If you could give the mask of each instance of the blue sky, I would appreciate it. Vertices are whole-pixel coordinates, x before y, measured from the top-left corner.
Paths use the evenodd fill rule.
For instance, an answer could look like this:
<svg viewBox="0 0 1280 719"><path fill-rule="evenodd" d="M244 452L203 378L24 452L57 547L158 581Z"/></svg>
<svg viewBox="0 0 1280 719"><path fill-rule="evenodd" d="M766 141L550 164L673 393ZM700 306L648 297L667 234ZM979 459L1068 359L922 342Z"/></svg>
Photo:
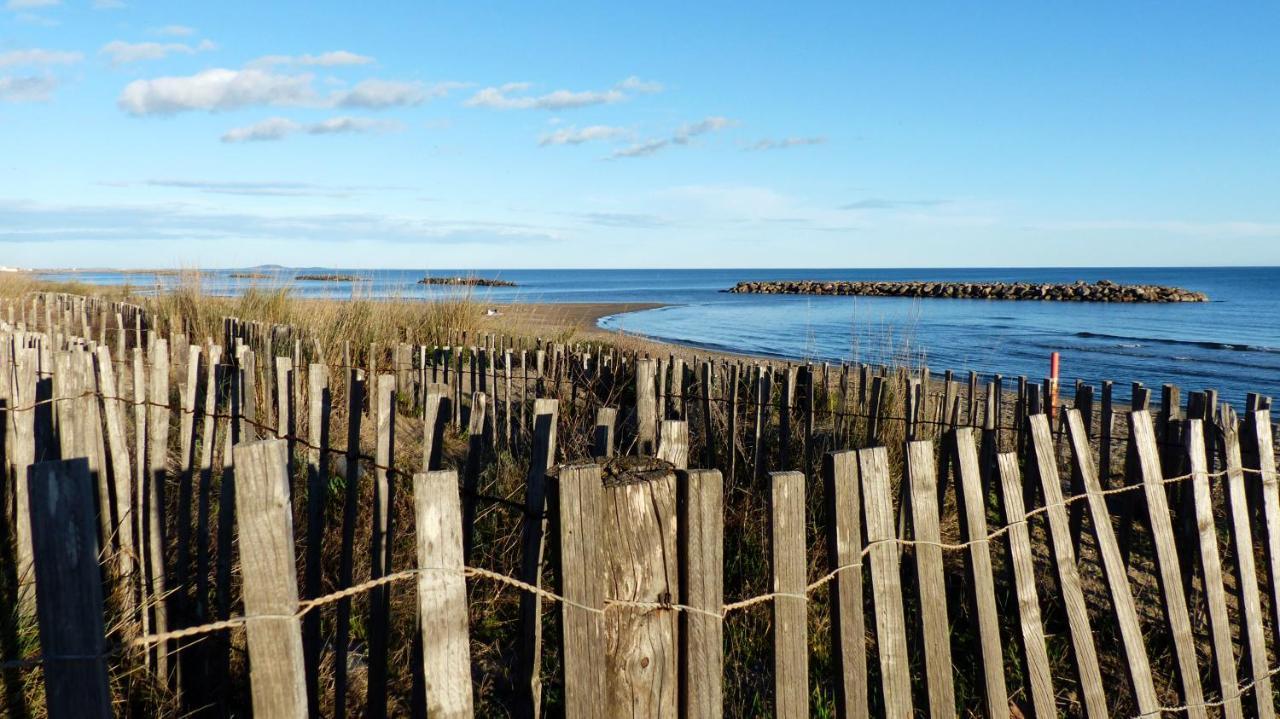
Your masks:
<svg viewBox="0 0 1280 719"><path fill-rule="evenodd" d="M648 3L149 3L138 0L0 0L0 266L170 266L533 267L915 266L1280 264L1280 3L833 3L826 5Z"/></svg>

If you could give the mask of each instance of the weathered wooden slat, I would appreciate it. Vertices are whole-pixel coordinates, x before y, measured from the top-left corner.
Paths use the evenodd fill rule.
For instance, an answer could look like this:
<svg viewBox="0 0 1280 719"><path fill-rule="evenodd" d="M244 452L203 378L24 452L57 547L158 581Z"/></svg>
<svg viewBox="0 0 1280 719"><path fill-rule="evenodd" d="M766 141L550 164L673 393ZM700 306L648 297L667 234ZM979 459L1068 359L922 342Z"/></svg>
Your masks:
<svg viewBox="0 0 1280 719"><path fill-rule="evenodd" d="M1015 453L997 454L998 472L1001 482L1005 521L1009 529L1007 533L1011 572L1016 590L1019 614L1020 642L1026 664L1025 676L1035 716L1039 719L1057 716L1052 676L1047 652L1036 584L1035 569L1023 499L1022 478Z"/></svg>
<svg viewBox="0 0 1280 719"><path fill-rule="evenodd" d="M839 572L831 584L830 594L834 658L836 669L836 709L839 719L851 719L868 715L868 699L865 624L863 604L862 513L857 458L855 451L827 453L823 466L827 515L827 551L829 571Z"/></svg>
<svg viewBox="0 0 1280 719"><path fill-rule="evenodd" d="M353 368L348 371L346 385L348 403L347 414L348 428L345 461L345 481L339 564L339 588L347 588L353 585L354 544L359 495L360 463L360 432L366 383L362 370ZM344 598L337 601L335 639L334 719L343 719L346 715L348 680L348 645L350 633L351 598Z"/></svg>
<svg viewBox="0 0 1280 719"><path fill-rule="evenodd" d="M462 548L461 515L456 470L414 474L413 495L415 511L415 533L419 573L417 577L418 615L423 651L422 661L428 716L458 719L473 716L473 707L468 610Z"/></svg>
<svg viewBox="0 0 1280 719"><path fill-rule="evenodd" d="M34 349L17 346L21 343L15 339L9 384L12 407L20 411L8 411L4 413L7 424L4 450L8 453L6 470L11 471L14 478L14 521L13 528L15 556L14 576L18 583L18 611L28 616L35 613L35 602L31 532L30 503L26 480L36 459L35 424L35 404L37 391L36 358Z"/></svg>
<svg viewBox="0 0 1280 719"><path fill-rule="evenodd" d="M691 470L678 475L678 532L680 551L680 572L681 604L701 611L680 613L681 647L680 695L679 716L700 719L718 719L723 713L723 687L724 657L723 620L718 616L723 605L723 555L724 535L723 480L718 470Z"/></svg>
<svg viewBox="0 0 1280 719"><path fill-rule="evenodd" d="M662 420L660 430L656 457L669 462L677 469L684 469L688 468L689 442L688 423L680 420Z"/></svg>
<svg viewBox="0 0 1280 719"><path fill-rule="evenodd" d="M558 400L538 398L534 402L534 431L529 469L526 478L526 513L522 530L521 544L522 550L521 579L529 584L541 587L546 528L546 471L555 463ZM521 595L519 654L517 672L517 691L521 694L517 712L519 716L537 718L541 713L542 597L526 592Z"/></svg>
<svg viewBox="0 0 1280 719"><path fill-rule="evenodd" d="M714 425L712 408L713 400L713 363L705 360L700 367L701 408L703 416L703 467L713 467L717 465L716 437Z"/></svg>
<svg viewBox="0 0 1280 719"><path fill-rule="evenodd" d="M1241 665L1244 669L1244 679L1256 681L1252 704L1257 716L1269 718L1275 716L1271 677L1268 665L1262 612L1247 500L1247 488L1241 465L1241 451L1239 439L1239 427L1233 412L1227 411L1217 424L1217 445L1226 469L1226 510L1231 529L1230 536L1237 569L1237 604L1244 621L1241 627L1242 660ZM1195 425L1199 420L1191 420L1191 426Z"/></svg>
<svg viewBox="0 0 1280 719"><path fill-rule="evenodd" d="M670 603L680 596L678 558L676 472L659 470L607 485L604 491L604 550L608 581L607 599L621 602ZM625 707L629 717L655 718L674 715L678 707L678 621L676 612L646 607L614 606L605 616L607 651L607 706Z"/></svg>
<svg viewBox="0 0 1280 719"><path fill-rule="evenodd" d="M566 719L588 719L597 715L605 701L605 651L604 604L607 580L603 557L603 533L602 524L604 508L603 487L599 465L574 465L562 468L557 478L559 517L559 546L561 593L569 601L561 605L562 649L565 683L564 711Z"/></svg>
<svg viewBox="0 0 1280 719"><path fill-rule="evenodd" d="M1088 717L1106 717L1107 711L1098 660L1071 539L1068 516L1064 503L1052 436L1047 415L1036 414L1029 417L1028 425L1031 443L1047 510L1051 540L1050 547L1057 573L1062 600L1066 611L1074 652L1075 664L1081 687L1085 713Z"/></svg>
<svg viewBox="0 0 1280 719"><path fill-rule="evenodd" d="M370 579L378 579L391 573L391 543L393 539L392 511L394 486L391 482L389 468L393 464L395 435L395 404L396 378L394 374L377 375L376 398L370 403L376 426L375 470L374 474L370 550ZM367 694L367 716L380 717L386 715L387 699L387 673L390 601L389 587L380 584L369 591L369 632Z"/></svg>
<svg viewBox="0 0 1280 719"><path fill-rule="evenodd" d="M999 631L999 620L995 603L995 588L980 467L972 428L966 427L954 430L949 441L955 456L954 464L958 478L956 485L961 528L966 542L970 543L967 554L967 567L970 578L971 599L978 622L978 638L980 643L987 714L993 719L1002 719L1009 716L1008 694L1003 671L1003 648Z"/></svg>
<svg viewBox="0 0 1280 719"><path fill-rule="evenodd" d="M1072 410L1067 414L1074 472L1078 475L1087 499L1090 518L1107 581L1107 585L1121 636L1130 682L1140 711L1144 713L1156 712L1159 706L1143 637L1130 587L1126 568L1112 524L1100 481L1092 460L1087 432L1080 411Z"/></svg>
<svg viewBox="0 0 1280 719"><path fill-rule="evenodd" d="M617 407L600 407L597 411L593 442L593 456L603 458L611 458L614 454L615 437L618 412Z"/></svg>
<svg viewBox="0 0 1280 719"><path fill-rule="evenodd" d="M637 360L635 369L636 415L636 452L641 455L652 455L655 448L658 416L657 401L657 365L655 360L646 358Z"/></svg>
<svg viewBox="0 0 1280 719"><path fill-rule="evenodd" d="M311 446L308 450L307 517L307 536L304 593L307 598L316 598L322 591L323 544L330 464L329 451L332 395L329 385L329 374L327 365L313 363L308 366L308 441ZM320 614L313 611L304 617L303 626L306 655L308 702L313 712L318 711L319 693L319 665L322 642L320 632Z"/></svg>
<svg viewBox="0 0 1280 719"><path fill-rule="evenodd" d="M924 640L925 670L931 716L947 716L955 713L954 681L949 640L950 630L947 614L947 600L937 502L937 484L932 443L927 441L911 441L907 445L906 467L910 489L912 530L915 543L915 561Z"/></svg>
<svg viewBox="0 0 1280 719"><path fill-rule="evenodd" d="M898 543L891 498L887 451L882 447L858 451L859 473L861 479L867 539L870 546L871 573L885 717L893 719L907 719L913 716L909 667L900 573L900 547Z"/></svg>
<svg viewBox="0 0 1280 719"><path fill-rule="evenodd" d="M781 719L802 719L809 716L807 616L805 538L804 475L799 472L774 472L770 474L771 499L770 503L772 551L771 562L774 622L773 629L775 672L775 716Z"/></svg>
<svg viewBox="0 0 1280 719"><path fill-rule="evenodd" d="M1280 487L1276 468L1270 409L1258 409L1253 416L1253 421L1249 423L1259 463L1254 468L1259 474L1253 481L1260 487L1261 513L1268 582L1271 593L1270 598L1272 635L1271 640L1273 647L1280 647Z"/></svg>
<svg viewBox="0 0 1280 719"><path fill-rule="evenodd" d="M464 562L469 563L472 555L474 536L474 527L479 481L485 458L485 433L486 417L489 404L487 394L478 391L472 397L470 417L468 423L468 453L464 470L462 505L462 532L464 551Z"/></svg>
<svg viewBox="0 0 1280 719"><path fill-rule="evenodd" d="M297 617L298 601L287 457L287 441L276 439L238 445L234 450L237 482L236 503L248 647L251 666L250 677L254 715L261 717L306 717L308 712L300 621Z"/></svg>
<svg viewBox="0 0 1280 719"><path fill-rule="evenodd" d="M1208 475L1208 466L1203 421L1195 419L1188 422L1186 439L1188 459L1192 478L1192 498L1198 535L1198 546L1214 656L1223 702L1223 714L1231 719L1243 719L1243 712L1238 687L1237 673L1228 612ZM1235 503L1240 487L1228 487L1228 513L1234 528L1238 530L1242 519L1247 533L1247 516L1241 516ZM1255 634L1261 639L1261 613L1254 598L1252 609L1259 613L1252 615L1243 601L1240 605L1245 610L1246 620L1255 619L1257 624L1250 623L1247 633L1251 641ZM1269 699L1259 707L1258 716L1275 716Z"/></svg>
<svg viewBox="0 0 1280 719"><path fill-rule="evenodd" d="M170 421L169 398L169 360L166 340L158 339L150 355L151 367L147 413L147 475L144 511L147 522L146 533L148 544L147 556L154 631L159 634L169 630L168 605L171 600L168 593L167 568L167 543L164 535L165 521L165 487L167 479L168 442ZM169 680L169 642L156 646L158 671L164 682Z"/></svg>
<svg viewBox="0 0 1280 719"><path fill-rule="evenodd" d="M771 395L771 372L762 367L757 366L757 373L754 422L753 429L753 440L752 477L762 478L765 472L764 433L764 429L769 417L769 411L768 406Z"/></svg>
<svg viewBox="0 0 1280 719"><path fill-rule="evenodd" d="M1171 629L1184 704L1189 706L1188 717L1205 717L1204 701L1189 614L1182 586L1180 560L1177 553L1160 462L1159 451L1150 414L1146 411L1137 411L1130 414L1130 442L1134 443L1137 460L1139 464L1157 562L1166 618Z"/></svg>
<svg viewBox="0 0 1280 719"><path fill-rule="evenodd" d="M123 403L109 349L101 345L96 352L96 364L102 396L103 417L106 429L106 437L111 460L111 477L114 487L114 531L119 533L119 542L124 551L118 552L116 557L118 573L128 590L124 595L126 613L131 615L134 610L133 604L134 560L137 555L134 532L134 519L131 512L132 484L132 467L124 430Z"/></svg>
<svg viewBox="0 0 1280 719"><path fill-rule="evenodd" d="M46 692L45 703L50 719L113 716L108 682L102 589L97 561L98 545L94 511L93 483L86 458L34 463L29 476L19 479L29 490L37 613Z"/></svg>

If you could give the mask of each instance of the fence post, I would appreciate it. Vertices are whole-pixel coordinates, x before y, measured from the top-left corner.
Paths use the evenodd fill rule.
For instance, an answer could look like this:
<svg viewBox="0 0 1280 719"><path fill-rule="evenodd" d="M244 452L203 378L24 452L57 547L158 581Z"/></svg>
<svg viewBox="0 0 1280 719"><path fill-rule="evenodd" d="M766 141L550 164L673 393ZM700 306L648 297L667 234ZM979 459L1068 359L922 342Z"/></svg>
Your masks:
<svg viewBox="0 0 1280 719"><path fill-rule="evenodd" d="M250 677L254 715L262 717L306 717L308 712L300 621L297 616L298 600L286 440L267 440L235 446L234 453L236 472L236 510L238 522L247 637L250 663Z"/></svg>
<svg viewBox="0 0 1280 719"><path fill-rule="evenodd" d="M1243 620L1241 628L1242 666L1246 668L1245 678L1257 682L1254 689L1255 705L1258 717L1274 717L1274 708L1271 687L1271 673L1267 665L1267 651L1262 626L1261 591L1258 586L1255 558L1247 501L1246 485L1242 469L1239 427L1233 412L1228 410L1219 420L1217 427L1217 444L1226 469L1225 484L1227 517L1232 529L1230 534L1238 575L1237 593L1238 607ZM1190 427L1194 427L1200 420L1191 420Z"/></svg>
<svg viewBox="0 0 1280 719"><path fill-rule="evenodd" d="M562 468L557 478L561 593L568 601L561 605L562 647L565 683L565 719L586 719L596 716L606 704L605 677L606 658L604 605L607 577L604 563L602 522L604 515L603 485L599 465L575 465Z"/></svg>
<svg viewBox="0 0 1280 719"><path fill-rule="evenodd" d="M1188 465L1192 476L1191 499L1195 515L1195 525L1198 529L1198 550L1201 562L1215 664L1224 703L1224 715L1230 719L1242 719L1243 715L1221 565L1211 492L1208 477L1208 466L1202 419L1188 420L1186 437ZM1251 588L1244 586L1248 579L1242 576L1240 602L1246 620L1249 643L1253 647L1253 640L1262 638L1261 612L1257 599L1256 574L1251 571L1255 586ZM1228 515L1234 528L1240 528L1242 520L1247 533L1248 516L1240 514L1236 501L1243 483L1236 484L1228 480ZM1268 678L1266 687L1258 686L1255 698L1265 698L1258 706L1258 717L1275 716ZM1251 660L1256 674L1257 654L1248 650L1245 655ZM1266 660L1264 648L1262 660L1264 676ZM1252 599L1244 594L1252 590Z"/></svg>
<svg viewBox="0 0 1280 719"><path fill-rule="evenodd" d="M913 441L908 443L906 468L910 485L911 514L913 538L916 542L915 554L919 597L921 608L926 674L931 716L944 716L955 712L954 682L949 639L950 629L947 614L947 601L939 522L937 481L932 442Z"/></svg>
<svg viewBox="0 0 1280 719"><path fill-rule="evenodd" d="M1280 646L1280 488L1277 484L1277 475L1269 403L1264 410L1260 398L1259 407L1249 425L1253 433L1258 465L1254 468L1260 475L1256 481L1260 487L1261 504L1265 541L1268 583L1271 589L1271 607L1273 615L1273 645Z"/></svg>
<svg viewBox="0 0 1280 719"><path fill-rule="evenodd" d="M423 459L422 466L424 471L433 471L441 468L444 431L452 412L449 385L442 383L432 382L427 385L424 395L423 416ZM449 365L444 364L446 370Z"/></svg>
<svg viewBox="0 0 1280 719"><path fill-rule="evenodd" d="M376 379L376 397L370 402L371 412L376 423L375 471L370 546L370 579L378 579L391 573L393 485L390 480L390 467L394 460L396 378L394 374L381 374ZM367 715L371 717L381 717L386 715L386 690L390 603L390 588L382 584L371 589L369 595L369 625Z"/></svg>
<svg viewBox="0 0 1280 719"><path fill-rule="evenodd" d="M348 426L345 462L345 484L339 568L339 588L345 589L352 586L353 577L354 543L357 516L358 490L360 475L360 428L366 382L361 369L349 368L346 386L348 404L347 417ZM341 719L346 716L346 703L348 679L347 661L351 606L351 598L342 598L337 604L335 653L334 708L335 719Z"/></svg>
<svg viewBox="0 0 1280 719"><path fill-rule="evenodd" d="M41 652L44 658L47 711L51 719L112 716L106 661L102 589L97 559L98 553L92 480L86 458L34 463L29 476L18 479L28 487Z"/></svg>
<svg viewBox="0 0 1280 719"><path fill-rule="evenodd" d="M985 694L989 718L1000 719L1009 715L1007 689L1004 678L1002 645L999 630L999 620L995 603L995 589L987 527L985 498L973 427L966 427L952 431L949 438L950 448L944 447L944 454L954 452L957 479L955 483L960 525L969 548L966 556L974 610L978 620L978 633L985 684Z"/></svg>
<svg viewBox="0 0 1280 719"><path fill-rule="evenodd" d="M684 469L688 468L689 442L688 423L681 420L662 420L656 457L671 463L677 469Z"/></svg>
<svg viewBox="0 0 1280 719"><path fill-rule="evenodd" d="M426 705L429 716L451 719L473 716L473 707L466 585L463 561L460 506L456 470L414 474L413 492L418 569L417 583L419 624L421 632L422 668L426 686Z"/></svg>
<svg viewBox="0 0 1280 719"><path fill-rule="evenodd" d="M867 540L870 545L871 574L876 618L876 632L884 698L883 704L886 719L909 719L913 714L901 581L900 553L891 498L887 450L881 447L858 451L859 473L861 477Z"/></svg>
<svg viewBox="0 0 1280 719"><path fill-rule="evenodd" d="M522 549L521 579L532 586L541 587L547 521L545 484L547 470L555 464L558 414L558 400L538 398L534 402L534 436L529 468L526 480L526 507L521 541ZM541 597L524 591L521 596L519 653L516 679L520 700L517 710L518 715L535 719L541 715L541 665L542 643Z"/></svg>
<svg viewBox="0 0 1280 719"><path fill-rule="evenodd" d="M461 524L464 549L464 562L469 563L472 554L476 501L476 494L479 484L479 478L483 468L485 448L485 431L489 397L484 392L477 392L472 395L471 410L468 423L468 452L464 469Z"/></svg>
<svg viewBox="0 0 1280 719"><path fill-rule="evenodd" d="M26 480L36 459L34 402L37 394L36 357L33 350L23 347L15 339L13 350L13 361L10 389L10 409L3 414L8 424L5 441L6 458L14 478L14 525L16 564L14 576L19 582L17 591L19 611L25 615L35 611L35 597L31 586L33 555L31 528L30 505Z"/></svg>
<svg viewBox="0 0 1280 719"><path fill-rule="evenodd" d="M656 361L649 358L636 360L635 375L636 415L636 453L643 456L652 455L655 443L658 415L656 394L657 390Z"/></svg>
<svg viewBox="0 0 1280 719"><path fill-rule="evenodd" d="M613 407L600 407L597 411L592 453L595 457L610 458L614 455L614 444L618 409Z"/></svg>
<svg viewBox="0 0 1280 719"><path fill-rule="evenodd" d="M805 532L805 477L800 471L770 472L771 560L774 624L775 696L775 715L781 719L809 717L807 618Z"/></svg>
<svg viewBox="0 0 1280 719"><path fill-rule="evenodd" d="M826 453L823 464L827 517L827 546L829 571L838 572L831 585L830 596L835 663L838 677L836 683L836 702L837 716L844 719L867 716L868 708L865 621L863 610L863 588L861 502L856 451Z"/></svg>
<svg viewBox="0 0 1280 719"><path fill-rule="evenodd" d="M713 363L709 361L702 361L700 368L700 384L702 399L703 427L703 467L716 467L716 446L712 407L713 403Z"/></svg>
<svg viewBox="0 0 1280 719"><path fill-rule="evenodd" d="M718 719L723 713L723 620L720 616L723 604L723 478L718 470L692 470L678 474L678 511L677 526L679 534L681 603L698 611L681 613L680 715L696 719Z"/></svg>
<svg viewBox="0 0 1280 719"><path fill-rule="evenodd" d="M1125 563L1118 544L1099 477L1093 463L1089 447L1088 431L1078 410L1070 410L1067 416L1073 461L1073 472L1079 477L1082 491L1086 494L1090 517L1121 638L1132 689L1140 711L1146 714L1158 712L1159 703L1155 691L1149 661L1129 584Z"/></svg>
<svg viewBox="0 0 1280 719"><path fill-rule="evenodd" d="M1010 559L1009 563L1016 590L1020 623L1020 641L1026 665L1025 677L1036 717L1052 717L1057 715L1051 670L1047 652L1036 585L1035 570L1029 532L1023 500L1023 484L1016 453L997 454L997 462L1004 509L1004 518L1009 530L1007 535Z"/></svg>
<svg viewBox="0 0 1280 719"><path fill-rule="evenodd" d="M1174 537L1158 447L1150 414L1146 411L1130 413L1130 441L1135 443L1158 568L1166 617L1171 631L1182 689L1182 701L1189 706L1188 715L1193 718L1208 716L1203 705L1204 700L1187 603L1182 588L1182 575Z"/></svg>
<svg viewBox="0 0 1280 719"><path fill-rule="evenodd" d="M167 470L169 425L170 421L169 398L169 362L167 340L157 339L150 354L151 364L150 391L147 408L147 478L143 489L146 493L143 516L147 522L148 566L154 617L154 631L160 634L169 630L167 607L171 600L168 596L164 505ZM169 681L168 642L156 646L158 672L164 683Z"/></svg>
<svg viewBox="0 0 1280 719"><path fill-rule="evenodd" d="M1051 552L1058 577L1060 591L1067 616L1086 717L1107 717L1105 698L1098 661L1070 532L1068 515L1064 502L1049 418L1043 414L1030 415L1027 423L1028 451L1032 453L1035 467L1038 472L1048 518Z"/></svg>
<svg viewBox="0 0 1280 719"><path fill-rule="evenodd" d="M604 554L609 586L607 597L625 604L611 609L605 616L607 656L607 706L627 708L628 716L638 719L666 716L678 710L678 620L675 612L652 606L675 603L681 595L679 583L678 550L675 472L654 464L649 471L639 471L604 487ZM639 602L642 606L624 606Z"/></svg>
<svg viewBox="0 0 1280 719"><path fill-rule="evenodd" d="M133 586L136 551L132 516L130 511L132 492L132 469L121 416L121 400L109 349L105 346L99 346L96 352L96 361L101 391L103 396L102 405L111 462L111 476L114 487L114 528L119 534L119 542L122 550L117 553L116 560L121 580L128 589L124 596L126 614L132 615L135 611Z"/></svg>
<svg viewBox="0 0 1280 719"><path fill-rule="evenodd" d="M329 477L329 457L330 426L332 397L330 388L328 367L323 364L311 363L308 368L308 442L313 446L308 449L307 542L304 591L307 598L315 598L322 592L322 567L326 496ZM314 612L307 615L303 621L308 683L307 687L309 706L318 711L319 689L318 673L322 642L320 632L320 616Z"/></svg>

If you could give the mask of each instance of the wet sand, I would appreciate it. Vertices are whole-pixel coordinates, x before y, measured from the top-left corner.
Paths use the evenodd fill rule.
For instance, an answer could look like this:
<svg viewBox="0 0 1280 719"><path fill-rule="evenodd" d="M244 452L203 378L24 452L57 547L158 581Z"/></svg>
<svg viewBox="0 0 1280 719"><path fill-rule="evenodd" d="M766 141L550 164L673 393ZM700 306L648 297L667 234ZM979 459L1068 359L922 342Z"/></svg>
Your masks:
<svg viewBox="0 0 1280 719"><path fill-rule="evenodd" d="M527 331L531 330L549 333L559 333L571 330L577 335L602 335L613 337L619 334L597 327L598 320L609 315L654 309L666 306L658 303L530 303L526 304L496 304L491 307L500 314L485 317L484 321L497 327L508 323L517 324Z"/></svg>

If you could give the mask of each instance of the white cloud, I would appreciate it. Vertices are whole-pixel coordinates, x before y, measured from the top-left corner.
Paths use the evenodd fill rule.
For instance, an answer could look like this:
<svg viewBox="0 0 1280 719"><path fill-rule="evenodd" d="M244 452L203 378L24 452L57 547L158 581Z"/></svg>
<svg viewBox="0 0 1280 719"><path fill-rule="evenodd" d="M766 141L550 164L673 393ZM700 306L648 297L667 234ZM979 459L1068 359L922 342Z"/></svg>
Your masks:
<svg viewBox="0 0 1280 719"><path fill-rule="evenodd" d="M480 90L465 102L466 106L505 110L512 109L533 109L560 110L620 102L628 97L621 91L617 89L599 91L580 91L558 90L542 95L512 95L529 89L531 83L517 82L495 87L488 87Z"/></svg>
<svg viewBox="0 0 1280 719"><path fill-rule="evenodd" d="M298 106L314 103L316 99L309 75L280 75L253 69L237 70L214 68L189 76L164 77L133 81L126 86L118 100L119 108L133 115L168 114L196 110L215 111L228 110L258 105L275 106Z"/></svg>
<svg viewBox="0 0 1280 719"><path fill-rule="evenodd" d="M619 138L625 136L629 132L626 128L602 125L595 125L582 128L568 127L543 135L539 141L539 146L566 145L576 145L593 141L605 141Z"/></svg>
<svg viewBox="0 0 1280 719"><path fill-rule="evenodd" d="M310 134L326 134L357 133L396 130L404 128L400 123L393 121L354 117L341 116L327 119L307 126L306 131Z"/></svg>
<svg viewBox="0 0 1280 719"><path fill-rule="evenodd" d="M329 67L363 65L371 64L376 61L373 57L361 55L344 50L339 50L321 53L317 55L306 54L297 56L281 55L269 55L254 60L248 63L248 67L268 67L286 65Z"/></svg>
<svg viewBox="0 0 1280 719"><path fill-rule="evenodd" d="M821 136L815 136L811 137L790 137L776 140L769 138L762 139L743 148L745 151L758 151L780 149L786 149L803 146L807 146L823 144L827 141L825 137Z"/></svg>
<svg viewBox="0 0 1280 719"><path fill-rule="evenodd" d="M167 43L145 42L133 43L117 40L106 44L101 48L100 53L108 57L112 65L119 65L142 61L162 59L172 54L179 54L190 55L200 52L210 51L217 48L216 44L208 40L204 40L194 46L182 43Z"/></svg>
<svg viewBox="0 0 1280 719"><path fill-rule="evenodd" d="M7 10L27 10L57 6L61 4L61 0L7 0L6 7Z"/></svg>
<svg viewBox="0 0 1280 719"><path fill-rule="evenodd" d="M651 155L666 147L670 144L669 138L660 138L646 141L631 145L625 148L619 149L609 156L613 159L641 157Z"/></svg>
<svg viewBox="0 0 1280 719"><path fill-rule="evenodd" d="M229 143L251 141L260 141L279 140L302 129L302 125L294 120L282 117L272 117L249 126L234 128L223 135L221 141Z"/></svg>
<svg viewBox="0 0 1280 719"><path fill-rule="evenodd" d="M315 242L443 243L448 244L526 245L531 242L545 242L559 238L555 228L527 224L362 212L257 213L224 211L219 207L203 207L188 203L129 205L61 205L0 198L0 242L159 241L185 244L198 240L271 242L278 241L298 241L313 249Z"/></svg>
<svg viewBox="0 0 1280 719"><path fill-rule="evenodd" d="M380 109L389 107L418 105L430 98L440 97L446 94L453 83L442 83L431 86L418 82L391 81L375 79L368 79L357 83L351 90L335 92L329 101L335 106Z"/></svg>
<svg viewBox="0 0 1280 719"><path fill-rule="evenodd" d="M82 53L65 51L30 48L0 52L0 68L20 66L45 66L78 63L83 57Z"/></svg>
<svg viewBox="0 0 1280 719"><path fill-rule="evenodd" d="M247 196L346 198L358 194L375 191L404 190L413 188L384 185L330 185L306 182L286 181L238 181L187 179L149 179L140 183L122 182L113 183L109 182L99 183L109 186L126 187L140 184L145 186L196 191L207 194Z"/></svg>
<svg viewBox="0 0 1280 719"><path fill-rule="evenodd" d="M152 29L153 34L172 37L188 37L196 34L196 30L192 27L181 25L169 25Z"/></svg>
<svg viewBox="0 0 1280 719"><path fill-rule="evenodd" d="M202 110L212 112L255 106L327 108L332 107L382 109L391 107L416 105L444 95L462 84L450 82L431 84L371 79L364 80L349 89L335 91L323 96L315 91L312 74L284 74L256 68L237 70L215 68L189 76L164 77L130 82L117 100L120 109L137 116Z"/></svg>
<svg viewBox="0 0 1280 719"><path fill-rule="evenodd" d="M683 125L676 129L671 136L646 140L615 151L608 159L620 159L641 157L652 155L672 145L687 145L695 137L724 129L735 124L733 120L719 116L710 116L700 121Z"/></svg>
<svg viewBox="0 0 1280 719"><path fill-rule="evenodd" d="M272 117L249 126L231 129L221 137L222 141L228 143L281 140L290 135L300 133L316 135L380 132L402 129L402 125L397 122L367 118L341 116L331 118L315 123L306 124L282 117Z"/></svg>
<svg viewBox="0 0 1280 719"><path fill-rule="evenodd" d="M618 89L635 92L648 94L661 92L665 87L661 82L643 80L633 74L616 85Z"/></svg>
<svg viewBox="0 0 1280 719"><path fill-rule="evenodd" d="M15 102L35 102L48 100L58 83L56 79L50 76L0 76L0 101Z"/></svg>

